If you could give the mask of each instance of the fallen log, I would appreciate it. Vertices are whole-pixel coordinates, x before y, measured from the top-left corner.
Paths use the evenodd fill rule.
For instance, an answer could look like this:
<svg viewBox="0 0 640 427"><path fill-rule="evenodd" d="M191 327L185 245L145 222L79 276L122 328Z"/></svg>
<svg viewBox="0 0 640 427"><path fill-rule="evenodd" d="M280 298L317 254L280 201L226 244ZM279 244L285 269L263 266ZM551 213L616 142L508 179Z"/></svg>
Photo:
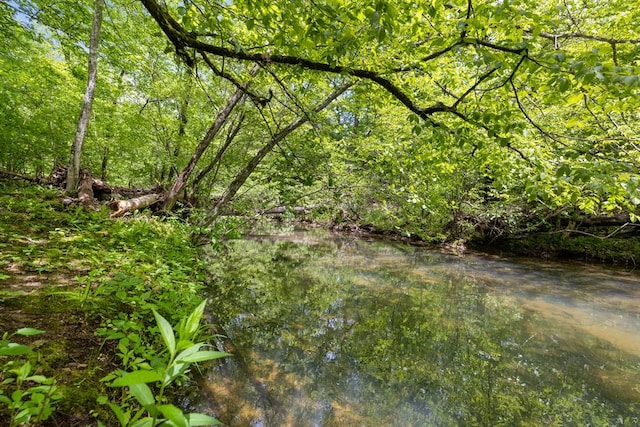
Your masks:
<svg viewBox="0 0 640 427"><path fill-rule="evenodd" d="M126 200L116 200L111 202L109 206L114 212L109 216L112 218L121 217L126 213L145 208L150 206L163 199L163 195L159 193L155 193L153 194L147 194L139 197Z"/></svg>
<svg viewBox="0 0 640 427"><path fill-rule="evenodd" d="M19 179L38 184L46 184L49 182L49 178L40 176L35 176L35 177L22 174L14 172L0 170L0 178L7 179Z"/></svg>
<svg viewBox="0 0 640 427"><path fill-rule="evenodd" d="M585 216L575 220L576 226L581 227L602 227L621 226L628 223L631 223L632 221L628 213L620 213L615 215L607 216L595 216L591 217Z"/></svg>

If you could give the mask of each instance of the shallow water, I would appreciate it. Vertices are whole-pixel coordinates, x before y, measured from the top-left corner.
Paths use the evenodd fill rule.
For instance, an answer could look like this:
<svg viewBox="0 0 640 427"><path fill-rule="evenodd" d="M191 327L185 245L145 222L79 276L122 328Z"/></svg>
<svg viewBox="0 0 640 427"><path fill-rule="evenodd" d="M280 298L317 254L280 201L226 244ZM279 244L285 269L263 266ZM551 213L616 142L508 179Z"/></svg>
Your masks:
<svg viewBox="0 0 640 427"><path fill-rule="evenodd" d="M473 255L458 256L402 245L341 238L320 232L293 232L274 236L257 236L232 242L224 263L212 261L211 311L228 340L220 340L235 354L210 370L202 387L207 399L204 404L227 426L281 426L570 425L640 425L640 274L592 266L508 260L493 256Z"/></svg>

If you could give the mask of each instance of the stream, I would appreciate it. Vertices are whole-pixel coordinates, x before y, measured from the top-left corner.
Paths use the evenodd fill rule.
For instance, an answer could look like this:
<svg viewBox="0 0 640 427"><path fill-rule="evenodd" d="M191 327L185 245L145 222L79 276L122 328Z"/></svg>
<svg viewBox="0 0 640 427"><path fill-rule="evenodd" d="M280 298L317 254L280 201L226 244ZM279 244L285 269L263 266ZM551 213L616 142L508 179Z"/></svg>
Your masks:
<svg viewBox="0 0 640 427"><path fill-rule="evenodd" d="M336 236L324 231L292 231L231 241L226 255L211 260L212 279L209 310L226 338L220 338L219 346L231 347L233 355L206 371L201 386L205 399L198 409L211 411L227 426L455 426L574 425L579 426L640 425L640 273L591 265L510 259L480 254L453 255L429 249Z"/></svg>

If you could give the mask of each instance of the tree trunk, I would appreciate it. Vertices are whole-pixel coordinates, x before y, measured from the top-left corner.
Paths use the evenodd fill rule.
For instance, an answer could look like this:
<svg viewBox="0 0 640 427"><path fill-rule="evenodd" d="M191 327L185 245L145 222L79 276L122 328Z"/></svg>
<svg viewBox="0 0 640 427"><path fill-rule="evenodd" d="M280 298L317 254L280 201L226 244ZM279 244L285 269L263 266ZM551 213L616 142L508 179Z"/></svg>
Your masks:
<svg viewBox="0 0 640 427"><path fill-rule="evenodd" d="M74 141L72 146L70 163L67 174L66 191L69 192L75 191L79 180L80 164L83 143L88 127L94 95L97 78L97 68L98 50L100 30L102 22L102 12L104 4L104 0L95 0L93 23L90 39L88 69L88 79L80 115Z"/></svg>
<svg viewBox="0 0 640 427"><path fill-rule="evenodd" d="M194 169L197 163L211 143L214 138L226 122L234 108L246 94L246 90L251 82L246 82L239 87L228 101L224 108L218 114L215 121L196 148L189 162L182 172L178 175L174 184L168 193L166 197L163 209L168 212L172 209L180 192L184 186ZM260 66L256 64L250 73L253 77L258 72Z"/></svg>
<svg viewBox="0 0 640 427"><path fill-rule="evenodd" d="M125 200L115 201L110 204L110 207L115 210L111 215L112 218L117 217L121 217L126 213L132 211L145 208L157 202L162 198L162 194L148 194L133 199Z"/></svg>
<svg viewBox="0 0 640 427"><path fill-rule="evenodd" d="M100 179L106 182L107 178L107 170L109 155L109 147L105 147L103 151L103 154L101 166L101 170Z"/></svg>
<svg viewBox="0 0 640 427"><path fill-rule="evenodd" d="M201 171L193 181L192 186L192 191L196 192L201 182L211 171L215 169L214 178L214 181L217 174L222 158L227 150L230 146L240 130L245 117L243 113L238 119L237 123L233 127L228 134L223 145L218 150L213 160L203 169Z"/></svg>
<svg viewBox="0 0 640 427"><path fill-rule="evenodd" d="M228 187L202 222L202 226L209 226L219 215L220 209L230 201L255 169L260 162L273 148L278 143L291 133L309 120L309 115L303 115L291 123L285 128L278 133L273 135L268 143L259 150L256 154ZM312 110L315 113L320 112L350 87L354 84L348 81L340 86Z"/></svg>

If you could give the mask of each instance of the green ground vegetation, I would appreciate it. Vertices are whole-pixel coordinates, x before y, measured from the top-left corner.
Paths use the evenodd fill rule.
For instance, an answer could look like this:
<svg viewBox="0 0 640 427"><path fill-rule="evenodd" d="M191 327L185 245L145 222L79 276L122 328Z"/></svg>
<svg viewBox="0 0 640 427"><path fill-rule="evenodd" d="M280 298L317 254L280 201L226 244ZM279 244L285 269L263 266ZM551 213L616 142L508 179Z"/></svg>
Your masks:
<svg viewBox="0 0 640 427"><path fill-rule="evenodd" d="M136 389L142 397L157 396L156 406L170 413L180 403L181 387L188 380L184 373L191 362L206 360L201 354L207 347L197 339L211 335L198 325L202 314L189 316L201 303L204 275L197 249L191 244L187 225L172 219L150 220L145 214L122 221L109 219L107 210L91 212L84 209L64 206L60 190L35 186L24 187L4 181L0 187L0 330L4 335L0 343L0 368L3 380L0 395L0 421L4 425L49 418L49 422L59 425L85 425L99 420L108 425L117 425L116 417L108 406L122 407L118 420L129 411L131 424L142 405L137 397L128 393ZM115 382L124 372L151 372L141 386L131 379ZM177 343L170 347L170 327L187 318L176 329ZM166 381L155 377L172 367L179 366ZM161 420L165 414L152 408L143 419L150 417ZM179 355L187 348L191 348L189 357Z"/></svg>

